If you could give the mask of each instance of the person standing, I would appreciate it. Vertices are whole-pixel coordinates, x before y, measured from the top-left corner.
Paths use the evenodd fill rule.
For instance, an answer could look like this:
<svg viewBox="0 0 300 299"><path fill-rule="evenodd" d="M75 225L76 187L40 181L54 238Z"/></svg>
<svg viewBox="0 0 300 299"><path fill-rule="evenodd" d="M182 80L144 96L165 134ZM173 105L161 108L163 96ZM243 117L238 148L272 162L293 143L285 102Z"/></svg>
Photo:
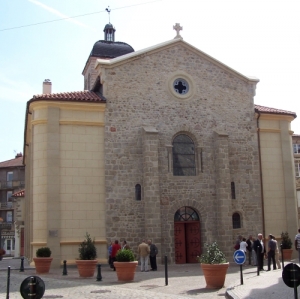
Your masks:
<svg viewBox="0 0 300 299"><path fill-rule="evenodd" d="M266 250L263 241L263 235L260 233L259 232L257 240L256 240L253 245L256 253L257 259L257 263L260 270L264 270L263 266L264 262L264 258L266 254Z"/></svg>
<svg viewBox="0 0 300 299"><path fill-rule="evenodd" d="M253 239L252 235L249 235L249 236L246 242L247 244L247 249L248 255L249 265L253 264L251 263L252 253ZM254 262L253 260L252 262Z"/></svg>
<svg viewBox="0 0 300 299"><path fill-rule="evenodd" d="M271 234L267 237L269 238L268 245L268 270L266 271L270 271L271 269L271 261L272 259L273 266L273 270L276 270L275 253L276 247L276 243L274 242L272 234Z"/></svg>
<svg viewBox="0 0 300 299"><path fill-rule="evenodd" d="M276 240L274 235L272 235L272 237L276 245L275 254L275 261L277 265L277 268L280 269L281 269L281 265L279 259L279 252L277 240Z"/></svg>
<svg viewBox="0 0 300 299"><path fill-rule="evenodd" d="M121 250L121 247L118 241L119 240L115 240L114 244L112 246L112 252L111 254L113 267L114 272L116 270L114 265L114 261L116 261L116 256L118 251Z"/></svg>
<svg viewBox="0 0 300 299"><path fill-rule="evenodd" d="M244 251L246 255L247 248L248 244L247 246L246 239L244 238L242 238L242 241L240 243L240 250Z"/></svg>
<svg viewBox="0 0 300 299"><path fill-rule="evenodd" d="M151 270L153 271L157 271L156 255L158 254L158 250L155 244L153 244L151 239L149 239L148 242L148 244L150 248L150 260Z"/></svg>
<svg viewBox="0 0 300 299"><path fill-rule="evenodd" d="M148 244L147 245L144 239L140 245L139 243L138 249L138 253L140 257L141 267L141 272L148 272L148 262L150 250Z"/></svg>
<svg viewBox="0 0 300 299"><path fill-rule="evenodd" d="M122 249L130 249L130 246L128 245L126 240L124 240L122 244Z"/></svg>
<svg viewBox="0 0 300 299"><path fill-rule="evenodd" d="M299 265L300 263L300 229L298 229L298 233L295 237L295 250L298 251Z"/></svg>

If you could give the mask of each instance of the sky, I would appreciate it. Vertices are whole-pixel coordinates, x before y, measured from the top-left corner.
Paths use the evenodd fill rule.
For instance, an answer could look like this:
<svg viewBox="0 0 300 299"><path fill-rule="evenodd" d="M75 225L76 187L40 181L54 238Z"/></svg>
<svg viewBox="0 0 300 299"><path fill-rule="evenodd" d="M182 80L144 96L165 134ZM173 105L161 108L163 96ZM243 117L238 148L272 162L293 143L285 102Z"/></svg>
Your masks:
<svg viewBox="0 0 300 299"><path fill-rule="evenodd" d="M84 90L84 83L82 72L91 50L95 42L104 39L103 29L109 21L116 27L115 40L125 42L137 50L149 47L174 38L177 33L172 29L176 22L184 28L180 33L185 41L244 75L257 77L260 81L256 89L255 104L296 112L298 116L292 123L292 130L300 135L300 100L299 96L300 78L300 43L299 0L187 0L183 1L173 0L52 0L0 0L0 127L0 162L13 159L17 153L23 152L25 115L26 103L36 94L42 94L42 83L46 78L51 80L53 93ZM109 15L105 8L112 10Z"/></svg>

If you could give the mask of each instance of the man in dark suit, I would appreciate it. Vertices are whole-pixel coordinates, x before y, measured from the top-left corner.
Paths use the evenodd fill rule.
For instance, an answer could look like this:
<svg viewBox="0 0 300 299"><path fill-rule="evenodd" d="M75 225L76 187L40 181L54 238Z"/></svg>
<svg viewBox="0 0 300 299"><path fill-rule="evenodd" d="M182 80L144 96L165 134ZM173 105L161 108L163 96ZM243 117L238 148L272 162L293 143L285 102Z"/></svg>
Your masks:
<svg viewBox="0 0 300 299"><path fill-rule="evenodd" d="M249 265L251 265L252 250L253 248L252 249L253 244L253 240L252 235L249 235L249 236L246 242L247 244L247 250L249 257Z"/></svg>
<svg viewBox="0 0 300 299"><path fill-rule="evenodd" d="M263 236L260 232L256 241L254 241L253 245L253 249L255 250L257 257L258 266L260 270L264 270L263 266L264 260L265 254L266 256L266 250L263 241Z"/></svg>

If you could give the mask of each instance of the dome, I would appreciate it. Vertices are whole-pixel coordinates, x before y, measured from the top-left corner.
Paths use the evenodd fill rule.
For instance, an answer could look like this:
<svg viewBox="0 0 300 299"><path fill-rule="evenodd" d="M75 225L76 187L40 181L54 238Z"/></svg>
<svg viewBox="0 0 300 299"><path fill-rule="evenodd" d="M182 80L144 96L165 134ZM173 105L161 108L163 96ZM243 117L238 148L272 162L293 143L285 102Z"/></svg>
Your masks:
<svg viewBox="0 0 300 299"><path fill-rule="evenodd" d="M134 52L134 50L131 46L126 43L122 42L115 42L103 40L98 40L94 45L90 54L90 56L102 58L113 58L133 52Z"/></svg>

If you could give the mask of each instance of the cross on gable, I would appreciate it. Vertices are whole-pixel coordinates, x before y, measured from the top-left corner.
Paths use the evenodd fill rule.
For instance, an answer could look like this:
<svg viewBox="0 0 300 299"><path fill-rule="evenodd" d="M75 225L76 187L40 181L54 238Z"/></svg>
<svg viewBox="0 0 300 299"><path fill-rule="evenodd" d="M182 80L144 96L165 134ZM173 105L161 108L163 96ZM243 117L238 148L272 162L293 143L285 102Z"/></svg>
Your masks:
<svg viewBox="0 0 300 299"><path fill-rule="evenodd" d="M173 27L173 29L177 32L177 36L176 34L175 38L182 38L179 32L181 32L179 31L184 29L182 28L184 27L180 26L180 23L176 23Z"/></svg>

